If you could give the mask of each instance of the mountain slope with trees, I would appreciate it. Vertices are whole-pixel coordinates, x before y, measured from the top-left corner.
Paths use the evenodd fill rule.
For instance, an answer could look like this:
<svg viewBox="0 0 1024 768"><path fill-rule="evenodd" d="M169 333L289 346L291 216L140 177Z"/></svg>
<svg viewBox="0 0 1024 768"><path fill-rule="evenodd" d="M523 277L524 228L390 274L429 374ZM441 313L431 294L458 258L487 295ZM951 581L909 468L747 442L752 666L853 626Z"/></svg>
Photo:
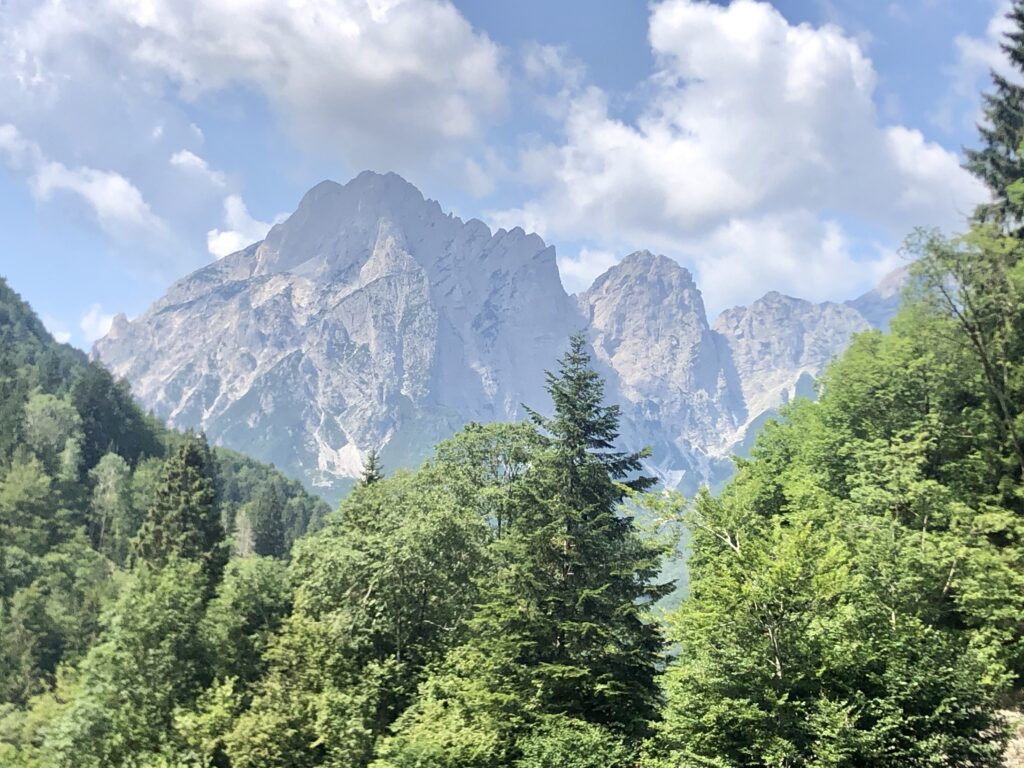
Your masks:
<svg viewBox="0 0 1024 768"><path fill-rule="evenodd" d="M104 615L118 599L129 570L178 537L182 546L220 552L213 560L223 560L231 546L230 537L240 520L279 517L282 528L281 556L289 543L322 520L326 506L271 468L227 451L211 450L201 437L170 432L137 408L126 386L72 347L55 343L32 310L0 279L0 480L0 701L12 712L53 686L62 669L85 659L104 630ZM176 513L191 515L204 510L204 538L194 543L192 518L170 526ZM273 508L261 508L256 502L271 488L280 502ZM188 470L190 487L183 487L181 472Z"/></svg>
<svg viewBox="0 0 1024 768"><path fill-rule="evenodd" d="M134 408L126 389L67 349L54 346L16 295L2 292L0 415L7 429L0 459L0 764L17 768L587 768L1001 766L1008 740L1007 712L1019 707L1024 679L1024 259L1014 166L1024 146L1024 88L998 80L982 142L970 163L992 187L993 205L980 208L964 236L917 232L906 243L914 261L903 305L888 332L864 331L822 377L817 401L795 401L770 422L721 494L703 490L691 501L654 488L641 470L645 453L619 450L622 413L605 401L604 384L578 334L545 383L550 406L517 423L472 424L439 445L419 470L389 473L374 454L352 493L320 525L317 506L268 469L210 449L201 437L166 432ZM659 613L661 561L675 549L685 524L690 570L690 593L667 617ZM1014 5L1011 59L1024 68L1024 1Z"/></svg>

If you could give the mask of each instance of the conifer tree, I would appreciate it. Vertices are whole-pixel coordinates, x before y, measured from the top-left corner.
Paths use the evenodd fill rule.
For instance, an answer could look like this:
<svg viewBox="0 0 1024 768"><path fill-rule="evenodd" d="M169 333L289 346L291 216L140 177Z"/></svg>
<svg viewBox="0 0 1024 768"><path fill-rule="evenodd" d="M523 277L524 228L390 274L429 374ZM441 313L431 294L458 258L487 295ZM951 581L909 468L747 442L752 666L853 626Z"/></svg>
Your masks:
<svg viewBox="0 0 1024 768"><path fill-rule="evenodd" d="M978 126L982 142L982 148L966 150L967 161L966 168L987 185L993 195L993 201L978 207L976 217L980 222L991 223L1014 230L1024 225L1024 152L1021 147L1024 140L1024 86L994 71L991 75L995 91L984 95L984 122ZM1024 76L1024 0L1015 0L1007 15L1013 26L1001 46L1013 67Z"/></svg>
<svg viewBox="0 0 1024 768"><path fill-rule="evenodd" d="M384 478L384 473L383 466L380 461L379 452L375 447L368 452L364 462L360 482L361 486L367 486L377 482Z"/></svg>
<svg viewBox="0 0 1024 768"><path fill-rule="evenodd" d="M491 546L493 567L478 583L481 595L476 614L468 621L468 637L421 686L420 697L393 728L394 735L382 743L374 768L428 765L449 768L496 768L507 765L557 764L566 754L558 745L568 739L590 740L608 750L606 765L617 767L627 762L611 755L623 740L635 746L658 716L660 697L657 671L664 651L659 627L649 619L649 605L667 590L652 583L660 568L660 550L639 537L631 518L619 509L630 490L649 488L653 481L640 473L644 453L616 452L619 408L604 404L604 381L591 367L585 337L575 335L556 372L547 374L547 388L554 405L551 419L529 410L538 432L531 441L528 468L501 516L507 521Z"/></svg>
<svg viewBox="0 0 1024 768"><path fill-rule="evenodd" d="M283 520L283 514L286 501L278 482L269 482L261 487L248 513L252 527L253 551L257 555L281 558L287 554Z"/></svg>
<svg viewBox="0 0 1024 768"><path fill-rule="evenodd" d="M546 372L547 390L552 399L554 414L550 419L530 410L532 420L545 434L546 448L538 465L539 481L535 500L509 544L514 553L500 602L522 591L536 596L543 615L532 627L519 624L521 618L495 605L481 613L481 623L495 621L500 632L521 630L528 662L534 669L534 686L539 686L547 700L543 708L549 713L563 713L635 734L656 716L658 697L655 671L662 645L658 628L644 619L647 607L667 590L651 584L661 564L658 551L640 540L631 518L618 510L629 491L644 491L657 481L640 473L647 452L626 453L615 450L619 427L619 406L604 404L604 381L592 367L585 337L576 333L556 372Z"/></svg>
<svg viewBox="0 0 1024 768"><path fill-rule="evenodd" d="M164 565L173 555L188 560L200 560L206 563L209 575L215 579L222 569L226 556L224 533L217 508L211 451L203 436L188 435L171 457L167 460L157 498L136 538L135 550L138 557L158 565Z"/></svg>

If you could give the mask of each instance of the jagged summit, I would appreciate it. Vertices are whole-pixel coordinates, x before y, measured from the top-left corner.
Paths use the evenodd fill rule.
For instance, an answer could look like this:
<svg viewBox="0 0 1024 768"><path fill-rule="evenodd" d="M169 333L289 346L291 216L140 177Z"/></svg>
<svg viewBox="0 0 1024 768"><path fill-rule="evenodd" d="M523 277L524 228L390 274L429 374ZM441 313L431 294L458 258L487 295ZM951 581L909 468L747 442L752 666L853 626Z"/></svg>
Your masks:
<svg viewBox="0 0 1024 768"><path fill-rule="evenodd" d="M743 407L737 400L738 390L731 381L729 365L709 326L702 297L689 271L670 258L641 250L628 256L597 278L592 286L576 298L589 327L596 357L614 372L625 420L638 444L654 443L654 462L665 477L700 474L698 455L707 452L719 434L731 434L736 428L736 412ZM653 420L673 426L654 440Z"/></svg>
<svg viewBox="0 0 1024 768"><path fill-rule="evenodd" d="M325 180L306 192L292 215L272 228L265 239L178 280L144 315L130 320L120 316L93 352L118 375L128 378L142 403L175 426L203 428L212 440L270 462L313 485L336 492L360 472L365 452L378 448L387 467L416 466L433 446L468 422L520 418L522 404L544 408L544 371L555 363L571 333L585 327L608 386L608 396L621 405L623 447L653 446L651 468L669 483L693 492L700 483L717 479L749 427L798 390L847 344L852 333L888 319L894 305L889 288L845 304L813 303L772 292L750 305L725 311L711 326L693 274L672 259L643 250L629 254L574 298L563 291L553 247L519 227L491 231L482 221L455 217L398 175L365 171L345 184Z"/></svg>
<svg viewBox="0 0 1024 768"><path fill-rule="evenodd" d="M181 279L143 316L117 325L116 332L98 342L94 353L118 374L127 377L145 404L174 425L202 427L211 439L264 458L308 482L330 486L358 473L366 449L383 447L383 461L394 467L418 464L433 445L469 421L518 418L522 403L543 403L543 373L579 322L574 303L561 287L553 248L519 228L491 232L483 222L452 217L398 175L366 172L344 185L324 181L306 193L293 215L271 229L265 239Z"/></svg>

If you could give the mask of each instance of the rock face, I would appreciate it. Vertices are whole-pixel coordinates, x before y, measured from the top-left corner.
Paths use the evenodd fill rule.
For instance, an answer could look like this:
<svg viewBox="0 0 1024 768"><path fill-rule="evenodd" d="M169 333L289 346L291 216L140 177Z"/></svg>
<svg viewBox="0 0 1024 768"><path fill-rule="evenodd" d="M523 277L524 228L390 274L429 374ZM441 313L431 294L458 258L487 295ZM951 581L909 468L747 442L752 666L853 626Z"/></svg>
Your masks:
<svg viewBox="0 0 1024 768"><path fill-rule="evenodd" d="M740 385L746 418L739 424L731 442L740 442L749 428L780 405L799 395L808 396L813 394L812 380L821 373L827 363L845 349L853 334L873 327L866 318L850 306L828 302L817 304L771 292L747 307L738 307L722 312L713 327L730 351Z"/></svg>
<svg viewBox="0 0 1024 768"><path fill-rule="evenodd" d="M572 331L587 329L613 399L623 408L623 442L632 447L653 446L652 466L668 483L688 490L728 474L728 458L763 417L788 398L801 393L855 332L889 322L901 277L848 304L815 304L771 293L748 307L728 310L711 327L693 277L673 260L641 251L627 257L576 298L567 295L560 281L553 248L519 228L492 232L481 221L455 218L398 176L365 172L344 186L326 181L308 192L290 218L271 229L265 240L184 277L142 316L131 321L119 316L93 353L117 375L127 377L140 401L174 426L203 428L212 440L270 462L332 496L345 489L359 472L366 450L382 447L386 467L416 466L436 443L469 422L520 418L523 404L544 406L543 369L552 367Z"/></svg>
<svg viewBox="0 0 1024 768"><path fill-rule="evenodd" d="M345 186L326 181L308 192L291 218L270 230L265 240L181 279L144 315L130 322L119 318L108 336L97 343L94 352L115 374L128 378L141 401L174 426L203 428L212 440L263 458L318 487L339 487L358 474L365 451L384 445L383 461L390 466L417 464L433 445L471 420L513 419L521 416L521 402L543 402L543 368L556 358L578 320L574 304L561 287L553 248L519 229L492 233L480 220L463 221L445 213L398 176L364 173Z"/></svg>
<svg viewBox="0 0 1024 768"><path fill-rule="evenodd" d="M595 280L592 287L577 297L585 325L589 328L596 359L603 363L623 411L623 435L633 445L651 445L653 466L673 485L690 478L710 476L713 459L723 454L745 411L729 351L709 326L702 297L690 273L673 260L644 251L632 254Z"/></svg>

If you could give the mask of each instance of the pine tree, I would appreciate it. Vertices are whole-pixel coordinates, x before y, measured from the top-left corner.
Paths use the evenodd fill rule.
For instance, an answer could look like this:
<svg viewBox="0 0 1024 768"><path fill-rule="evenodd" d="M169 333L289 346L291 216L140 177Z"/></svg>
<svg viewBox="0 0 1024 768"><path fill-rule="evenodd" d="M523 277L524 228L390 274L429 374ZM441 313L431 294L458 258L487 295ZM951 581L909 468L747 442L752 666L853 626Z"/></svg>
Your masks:
<svg viewBox="0 0 1024 768"><path fill-rule="evenodd" d="M253 550L256 555L282 558L287 554L285 540L283 517L286 500L278 482L269 482L261 487L248 513L252 528Z"/></svg>
<svg viewBox="0 0 1024 768"><path fill-rule="evenodd" d="M555 415L549 419L530 409L531 420L543 431L542 448L535 463L532 496L516 514L514 525L496 547L503 563L492 584L490 596L473 623L480 637L497 639L503 648L515 650L514 666L524 702L533 698L536 715L567 715L632 733L640 733L655 716L658 694L654 672L662 645L657 627L645 621L644 611L663 592L650 584L658 568L658 555L638 538L631 519L617 510L629 489L643 490L655 481L639 474L644 453L621 453L613 448L618 435L619 408L604 404L604 380L591 368L585 337L574 335L556 373L548 371L546 388L552 399Z"/></svg>
<svg viewBox="0 0 1024 768"><path fill-rule="evenodd" d="M553 418L545 418L533 409L527 408L532 421L550 435L549 443L557 455L556 466L563 482L566 500L578 505L594 505L601 509L619 503L625 495L622 485L632 490L643 491L655 484L656 479L638 474L649 451L622 453L614 450L620 416L619 405L604 405L604 380L592 367L585 336L577 332L570 339L570 347L560 360L558 373L546 371L546 389L552 399L555 414Z"/></svg>
<svg viewBox="0 0 1024 768"><path fill-rule="evenodd" d="M208 444L203 436L188 435L173 455L167 460L157 498L136 538L135 549L137 557L161 566L174 556L184 559L205 561L209 575L214 579L219 575L225 560L224 533L217 507L212 458Z"/></svg>
<svg viewBox="0 0 1024 768"><path fill-rule="evenodd" d="M506 525L491 544L492 568L478 583L481 595L476 613L468 622L469 636L422 685L419 700L398 721L392 737L382 744L377 768L419 765L493 767L531 762L558 745L551 742L587 734L612 747L622 738L635 745L659 714L658 670L664 649L659 626L649 618L650 605L667 590L652 583L660 568L659 550L639 537L631 518L618 508L630 490L649 488L653 481L640 473L644 453L617 452L619 408L603 404L604 382L591 367L585 337L576 334L556 373L547 374L547 389L555 405L551 419L529 410L538 433L529 443L528 468L501 513Z"/></svg>
<svg viewBox="0 0 1024 768"><path fill-rule="evenodd" d="M381 480L384 478L384 473L383 466L380 461L379 452L375 447L368 452L364 462L360 482L361 486L368 486Z"/></svg>
<svg viewBox="0 0 1024 768"><path fill-rule="evenodd" d="M619 406L604 404L604 381L592 367L584 335L575 334L557 372L546 372L547 388L555 410L552 419L530 410L531 419L545 433L547 447L538 466L539 490L532 514L527 514L510 542L516 559L534 560L524 569L518 561L510 570L508 588L534 591L547 618L526 631L531 665L536 665L536 680L548 699L545 708L548 713L567 714L635 734L657 715L658 692L655 672L662 646L658 628L644 619L649 604L665 593L665 588L651 585L660 565L657 551L640 540L631 518L618 510L629 491L644 491L657 481L640 473L647 452L624 453L613 448L619 431Z"/></svg>
<svg viewBox="0 0 1024 768"><path fill-rule="evenodd" d="M994 91L984 96L984 123L978 126L983 145L981 149L966 149L967 161L966 168L987 185L993 195L993 202L980 205L975 216L981 222L992 223L1015 230L1024 225L1024 134L1024 86L992 71ZM1024 74L1024 0L1016 0L1007 15L1014 25L1001 47L1015 69Z"/></svg>

